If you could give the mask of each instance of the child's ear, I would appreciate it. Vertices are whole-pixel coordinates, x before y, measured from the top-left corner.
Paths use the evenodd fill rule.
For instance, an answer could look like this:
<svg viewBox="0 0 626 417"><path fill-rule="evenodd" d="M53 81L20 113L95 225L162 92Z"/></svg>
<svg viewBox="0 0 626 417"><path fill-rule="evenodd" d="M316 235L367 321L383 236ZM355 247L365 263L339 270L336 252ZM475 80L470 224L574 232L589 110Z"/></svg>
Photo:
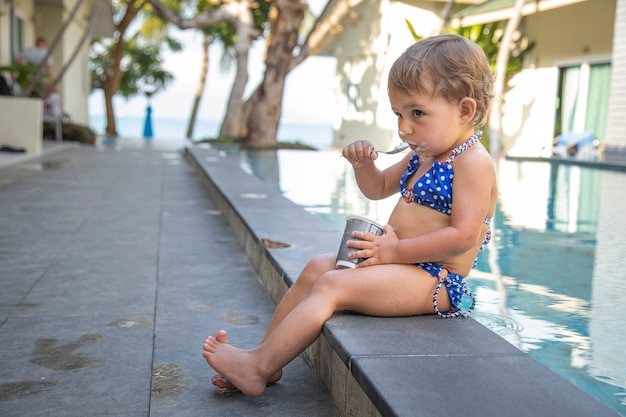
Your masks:
<svg viewBox="0 0 626 417"><path fill-rule="evenodd" d="M459 100L459 108L460 112L459 115L463 122L472 122L476 112L476 102L473 98L465 97Z"/></svg>

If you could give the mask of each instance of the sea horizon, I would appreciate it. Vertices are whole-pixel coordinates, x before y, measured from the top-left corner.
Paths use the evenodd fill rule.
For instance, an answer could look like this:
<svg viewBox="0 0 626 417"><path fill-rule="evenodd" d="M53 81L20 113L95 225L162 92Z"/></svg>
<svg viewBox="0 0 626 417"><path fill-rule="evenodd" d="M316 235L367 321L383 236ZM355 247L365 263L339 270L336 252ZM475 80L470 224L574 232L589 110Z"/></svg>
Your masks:
<svg viewBox="0 0 626 417"><path fill-rule="evenodd" d="M333 130L331 125L285 123L281 122L278 131L278 141L293 143L299 142L313 147L320 150L332 149ZM183 119L156 117L152 119L152 128L153 138L161 140L180 140L186 137L188 121ZM116 120L118 134L122 137L133 138L143 138L145 123L145 117L135 116L118 116ZM192 140L197 141L218 136L217 135L222 121L199 119L196 123L193 134ZM104 135L106 124L106 118L104 114L90 114L89 119L89 127L98 135Z"/></svg>

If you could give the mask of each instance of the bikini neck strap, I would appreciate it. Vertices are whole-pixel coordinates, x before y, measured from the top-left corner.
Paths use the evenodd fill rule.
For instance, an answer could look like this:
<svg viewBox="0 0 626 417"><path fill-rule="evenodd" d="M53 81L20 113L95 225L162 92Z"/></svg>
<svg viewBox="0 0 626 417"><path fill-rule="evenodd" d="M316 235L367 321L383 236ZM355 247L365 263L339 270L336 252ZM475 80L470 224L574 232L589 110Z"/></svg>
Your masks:
<svg viewBox="0 0 626 417"><path fill-rule="evenodd" d="M481 140L482 136L482 131L476 131L473 135L468 138L464 143L455 148L451 149L451 154L445 162L450 163L454 161L455 157L462 153Z"/></svg>

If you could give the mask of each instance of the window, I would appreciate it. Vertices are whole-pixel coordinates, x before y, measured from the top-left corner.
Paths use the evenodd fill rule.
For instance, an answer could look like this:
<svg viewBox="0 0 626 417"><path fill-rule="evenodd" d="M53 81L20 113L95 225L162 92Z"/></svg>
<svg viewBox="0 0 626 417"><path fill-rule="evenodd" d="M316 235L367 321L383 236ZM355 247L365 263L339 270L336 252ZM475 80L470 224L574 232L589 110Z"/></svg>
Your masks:
<svg viewBox="0 0 626 417"><path fill-rule="evenodd" d="M18 55L24 50L25 46L25 24L24 19L19 16L15 15L13 16L12 33L12 41L11 50L14 58Z"/></svg>
<svg viewBox="0 0 626 417"><path fill-rule="evenodd" d="M587 131L592 131L598 139L602 140L605 136L609 99L611 72L611 63L591 64L585 63L580 65L564 67L559 69L559 85L557 107L556 111L555 136L565 133L574 132L581 133Z"/></svg>

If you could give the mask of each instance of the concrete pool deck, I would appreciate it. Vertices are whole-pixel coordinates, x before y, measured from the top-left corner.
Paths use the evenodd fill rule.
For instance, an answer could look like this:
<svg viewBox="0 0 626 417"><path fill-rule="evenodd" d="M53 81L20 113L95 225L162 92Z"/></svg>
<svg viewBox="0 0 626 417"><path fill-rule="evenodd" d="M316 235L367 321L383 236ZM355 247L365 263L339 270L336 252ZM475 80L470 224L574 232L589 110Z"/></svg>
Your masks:
<svg viewBox="0 0 626 417"><path fill-rule="evenodd" d="M521 352L473 319L443 320L433 316L385 319L338 313L325 324L322 337L287 368L283 380L259 398L221 394L208 382L212 373L200 355L200 344L206 335L225 327L236 344L251 347L261 338L277 300L291 284L308 258L314 254L336 250L341 235L321 220L284 198L278 191L240 170L238 166L215 150L196 147L180 151L150 149L97 148L77 146L18 163L5 165L0 171L0 286L0 416L48 415L57 416L242 416L422 416L459 414L473 416L617 416L610 409Z"/></svg>
<svg viewBox="0 0 626 417"><path fill-rule="evenodd" d="M296 359L285 373L285 379L260 398L221 394L209 381L213 373L201 356L201 345L205 337L221 328L229 328L231 340L248 347L260 341L275 306L261 284L220 213L179 151L72 146L37 158L17 159L0 170L0 416L119 417L294 416L334 417L339 415L321 382L303 358Z"/></svg>

